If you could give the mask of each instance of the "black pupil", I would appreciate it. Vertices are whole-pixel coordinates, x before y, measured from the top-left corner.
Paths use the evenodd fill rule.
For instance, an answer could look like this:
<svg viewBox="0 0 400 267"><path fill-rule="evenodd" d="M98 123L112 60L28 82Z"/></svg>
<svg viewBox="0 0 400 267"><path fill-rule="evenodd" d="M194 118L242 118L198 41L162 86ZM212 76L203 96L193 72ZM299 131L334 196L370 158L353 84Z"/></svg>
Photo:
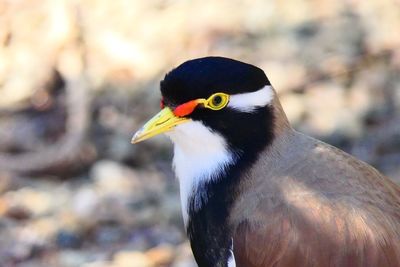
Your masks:
<svg viewBox="0 0 400 267"><path fill-rule="evenodd" d="M220 105L222 101L222 97L220 96L215 96L212 101L215 106L216 106Z"/></svg>

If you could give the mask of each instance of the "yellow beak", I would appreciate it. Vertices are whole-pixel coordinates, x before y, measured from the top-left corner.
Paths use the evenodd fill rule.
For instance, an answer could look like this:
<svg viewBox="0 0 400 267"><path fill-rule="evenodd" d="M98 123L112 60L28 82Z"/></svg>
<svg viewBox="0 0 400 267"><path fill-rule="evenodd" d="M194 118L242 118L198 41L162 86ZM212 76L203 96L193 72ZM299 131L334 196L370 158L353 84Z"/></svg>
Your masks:
<svg viewBox="0 0 400 267"><path fill-rule="evenodd" d="M175 126L185 122L189 121L189 119L182 117L178 117L174 115L170 108L166 107L163 109L146 123L140 130L136 132L131 141L132 145L142 141L150 138L154 136L168 131L175 127Z"/></svg>

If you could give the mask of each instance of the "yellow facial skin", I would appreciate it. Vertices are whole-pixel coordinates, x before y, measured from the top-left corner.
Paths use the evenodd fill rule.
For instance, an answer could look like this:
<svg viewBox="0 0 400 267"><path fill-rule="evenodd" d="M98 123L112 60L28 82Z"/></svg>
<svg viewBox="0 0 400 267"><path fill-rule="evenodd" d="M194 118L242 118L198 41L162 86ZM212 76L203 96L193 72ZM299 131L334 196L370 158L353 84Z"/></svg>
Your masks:
<svg viewBox="0 0 400 267"><path fill-rule="evenodd" d="M182 117L178 117L174 115L170 108L166 107L163 109L146 123L140 130L136 132L131 141L132 145L150 138L156 135L166 132L170 130L177 125L189 121L189 119Z"/></svg>
<svg viewBox="0 0 400 267"><path fill-rule="evenodd" d="M214 110L220 110L224 108L229 102L230 95L223 93L216 93L212 95L207 99L197 99L198 102L202 104L206 108ZM219 98L219 102L217 103L218 104L214 103L214 99L217 99L215 98Z"/></svg>

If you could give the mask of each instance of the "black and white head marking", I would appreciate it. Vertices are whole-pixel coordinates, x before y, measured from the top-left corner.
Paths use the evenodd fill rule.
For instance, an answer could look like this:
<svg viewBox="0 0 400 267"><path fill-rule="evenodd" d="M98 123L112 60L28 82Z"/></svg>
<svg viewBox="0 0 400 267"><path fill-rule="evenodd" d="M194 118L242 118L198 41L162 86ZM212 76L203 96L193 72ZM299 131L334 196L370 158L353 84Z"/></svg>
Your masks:
<svg viewBox="0 0 400 267"><path fill-rule="evenodd" d="M172 131L167 133L174 144L174 154L173 165L177 176L180 182L180 188L182 211L185 224L187 223L188 215L188 208L187 204L189 199L194 193L199 195L194 197L194 209L196 210L200 208L202 202L207 201L207 192L199 192L197 188L213 179L217 180L226 174L226 170L229 166L234 164L242 152L240 148L235 150L222 135L205 124L201 121L192 120L190 122L179 125ZM266 86L254 92L231 95L227 109L231 109L238 113L243 113L250 114L254 112L259 108L267 105L273 100L273 92L271 86Z"/></svg>

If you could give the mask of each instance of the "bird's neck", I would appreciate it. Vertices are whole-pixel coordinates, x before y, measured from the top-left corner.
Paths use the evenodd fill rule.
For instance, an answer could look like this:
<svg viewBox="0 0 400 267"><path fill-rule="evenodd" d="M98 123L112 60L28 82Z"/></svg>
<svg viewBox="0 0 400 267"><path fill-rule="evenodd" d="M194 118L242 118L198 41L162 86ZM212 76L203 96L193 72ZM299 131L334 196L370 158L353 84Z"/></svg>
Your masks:
<svg viewBox="0 0 400 267"><path fill-rule="evenodd" d="M176 174L179 179L183 215L187 231L196 260L200 266L226 266L227 262L233 257L231 253L232 247L232 232L228 220L230 210L234 201L240 180L256 160L260 151L265 149L268 143L260 144L256 147L246 150L230 147L222 136L216 133L208 133L206 138L197 139L191 131L190 138L186 138L180 128L182 134L173 137L174 144L174 165Z"/></svg>
<svg viewBox="0 0 400 267"><path fill-rule="evenodd" d="M186 225L188 220L189 208L188 204L190 199L195 199L194 208L198 209L203 203L207 201L207 194L204 190L204 186L210 182L224 179L231 166L235 164L237 157L234 152L229 149L227 144L222 136L216 133L209 131L197 122L193 122L180 128L171 137L174 143L174 156L173 163L176 175L180 183L180 191L183 217Z"/></svg>
<svg viewBox="0 0 400 267"><path fill-rule="evenodd" d="M258 156L274 142L274 138L280 135L290 127L278 102L273 112L266 108L264 113L258 114L257 129L249 128L251 136L245 137L233 134L234 139L223 138L221 134L210 129L200 122L194 121L177 126L175 131L170 136L174 144L174 165L176 174L179 179L183 216L194 255L199 266L226 266L233 257L232 250L232 229L228 221L230 212L239 191L239 184L249 171L258 158Z"/></svg>
<svg viewBox="0 0 400 267"><path fill-rule="evenodd" d="M207 266L222 266L227 267L228 262L233 258L232 251L232 246L231 231L227 221L228 215L239 176L234 175L235 171L241 158L232 151L227 149L225 146L221 146L210 154L199 149L195 154L193 150L188 151L176 145L174 159L175 169L180 181L180 186L182 206L182 211L188 236L190 240L193 252L197 262L200 267ZM217 140L209 139L209 143Z"/></svg>

